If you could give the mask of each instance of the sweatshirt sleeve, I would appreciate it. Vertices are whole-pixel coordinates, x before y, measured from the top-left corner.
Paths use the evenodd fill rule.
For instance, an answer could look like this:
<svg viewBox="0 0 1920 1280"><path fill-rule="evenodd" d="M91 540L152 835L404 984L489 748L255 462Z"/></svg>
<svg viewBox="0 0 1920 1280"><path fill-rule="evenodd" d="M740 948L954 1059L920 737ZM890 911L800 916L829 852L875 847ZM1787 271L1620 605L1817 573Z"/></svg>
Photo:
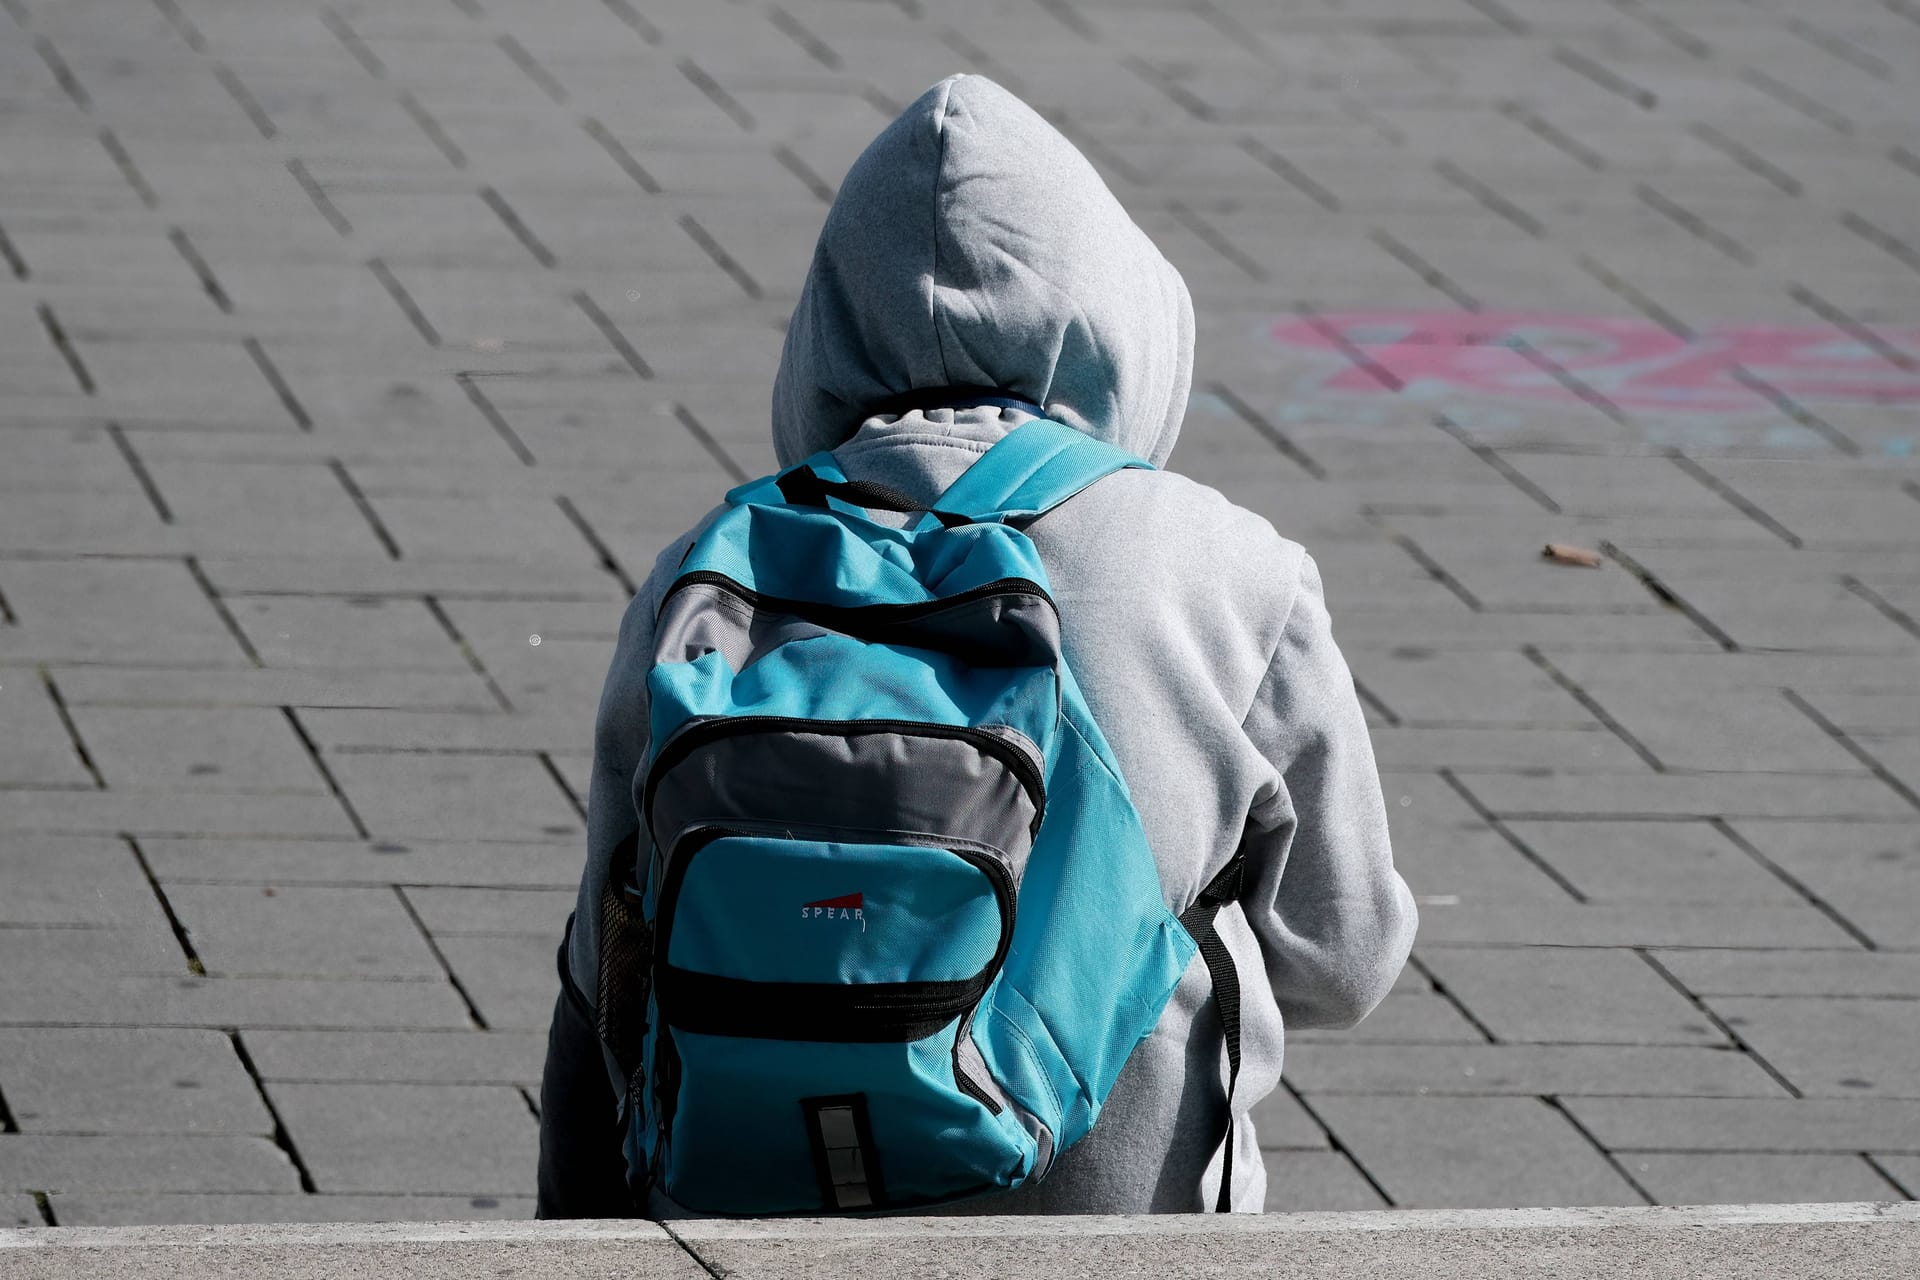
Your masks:
<svg viewBox="0 0 1920 1280"><path fill-rule="evenodd" d="M1248 883L1242 906L1261 945L1269 979L1287 1025L1298 1028L1352 1026L1374 1008L1391 988L1409 954L1417 921L1412 895L1393 866L1386 814L1369 734L1349 670L1334 641L1316 565L1303 556L1300 584L1271 663L1243 724L1248 737L1277 773L1252 808L1245 837Z"/></svg>

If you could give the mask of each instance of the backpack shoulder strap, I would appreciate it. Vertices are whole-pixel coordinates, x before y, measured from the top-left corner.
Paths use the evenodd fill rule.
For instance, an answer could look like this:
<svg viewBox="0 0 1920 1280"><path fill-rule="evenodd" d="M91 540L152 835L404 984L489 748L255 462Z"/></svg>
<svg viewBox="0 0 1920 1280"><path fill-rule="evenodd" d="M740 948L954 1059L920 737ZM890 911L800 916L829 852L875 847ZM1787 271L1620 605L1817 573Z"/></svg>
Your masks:
<svg viewBox="0 0 1920 1280"><path fill-rule="evenodd" d="M1022 424L990 448L933 505L940 510L982 519L995 515L1015 526L1027 523L1116 471L1132 468L1152 469L1144 460L1065 425L1045 419L1035 419ZM938 522L931 514L925 521Z"/></svg>

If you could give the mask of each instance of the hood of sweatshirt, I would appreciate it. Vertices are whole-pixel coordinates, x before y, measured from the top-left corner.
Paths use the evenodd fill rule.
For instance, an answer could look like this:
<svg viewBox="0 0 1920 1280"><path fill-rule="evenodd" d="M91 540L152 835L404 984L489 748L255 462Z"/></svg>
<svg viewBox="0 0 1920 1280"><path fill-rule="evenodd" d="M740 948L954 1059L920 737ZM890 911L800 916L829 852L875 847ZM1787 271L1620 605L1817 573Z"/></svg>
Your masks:
<svg viewBox="0 0 1920 1280"><path fill-rule="evenodd" d="M1044 406L1048 416L1160 466L1174 447L1191 380L1194 323L1191 301L1181 276L1130 218L1081 152L1026 104L990 79L962 74L935 84L877 137L852 166L826 219L787 336L772 399L772 437L782 467L843 443L888 399L943 387L995 387Z"/></svg>

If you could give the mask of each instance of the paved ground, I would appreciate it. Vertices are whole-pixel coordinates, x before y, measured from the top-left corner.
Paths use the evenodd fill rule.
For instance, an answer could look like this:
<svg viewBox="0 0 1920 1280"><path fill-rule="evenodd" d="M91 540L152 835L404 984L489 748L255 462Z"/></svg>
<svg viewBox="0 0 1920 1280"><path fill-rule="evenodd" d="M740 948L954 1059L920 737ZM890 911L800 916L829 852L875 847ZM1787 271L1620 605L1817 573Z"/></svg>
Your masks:
<svg viewBox="0 0 1920 1280"><path fill-rule="evenodd" d="M1912 0L1229 0L935 4L914 0L0 0L0 1223L525 1215L552 950L578 864L591 709L629 583L725 483L769 466L764 407L783 322L835 177L895 109L949 70L988 71L1058 118L1188 276L1202 317L1199 379L1179 466L1265 513L1314 550L1375 724L1402 864L1426 905L1416 964L1358 1033L1296 1037L1286 1092L1263 1115L1276 1208L1877 1199L1920 1188L1920 142L1920 6ZM1601 551L1599 570L1543 562L1548 540Z"/></svg>

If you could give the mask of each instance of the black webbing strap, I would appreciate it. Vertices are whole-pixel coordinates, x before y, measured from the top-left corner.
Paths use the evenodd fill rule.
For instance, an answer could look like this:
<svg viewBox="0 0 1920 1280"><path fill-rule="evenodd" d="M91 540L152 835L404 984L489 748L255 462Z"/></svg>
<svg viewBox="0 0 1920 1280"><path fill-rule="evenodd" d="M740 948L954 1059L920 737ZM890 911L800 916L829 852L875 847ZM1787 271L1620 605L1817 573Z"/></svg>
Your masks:
<svg viewBox="0 0 1920 1280"><path fill-rule="evenodd" d="M931 510L925 504L892 487L869 481L827 481L807 466L799 466L781 475L776 483L786 501L796 505L826 507L828 498L834 498L862 508L908 513L917 513ZM933 509L932 514L945 526L950 528L975 523L970 517Z"/></svg>
<svg viewBox="0 0 1920 1280"><path fill-rule="evenodd" d="M1221 907L1238 899L1243 881L1244 855L1239 852L1202 890L1192 905L1178 919L1195 940L1209 972L1226 1047L1229 1070L1227 1092L1228 1118L1220 1187L1215 1212L1231 1212L1235 1136L1232 1103L1241 1063L1240 1010L1240 987L1234 962L1214 923Z"/></svg>

